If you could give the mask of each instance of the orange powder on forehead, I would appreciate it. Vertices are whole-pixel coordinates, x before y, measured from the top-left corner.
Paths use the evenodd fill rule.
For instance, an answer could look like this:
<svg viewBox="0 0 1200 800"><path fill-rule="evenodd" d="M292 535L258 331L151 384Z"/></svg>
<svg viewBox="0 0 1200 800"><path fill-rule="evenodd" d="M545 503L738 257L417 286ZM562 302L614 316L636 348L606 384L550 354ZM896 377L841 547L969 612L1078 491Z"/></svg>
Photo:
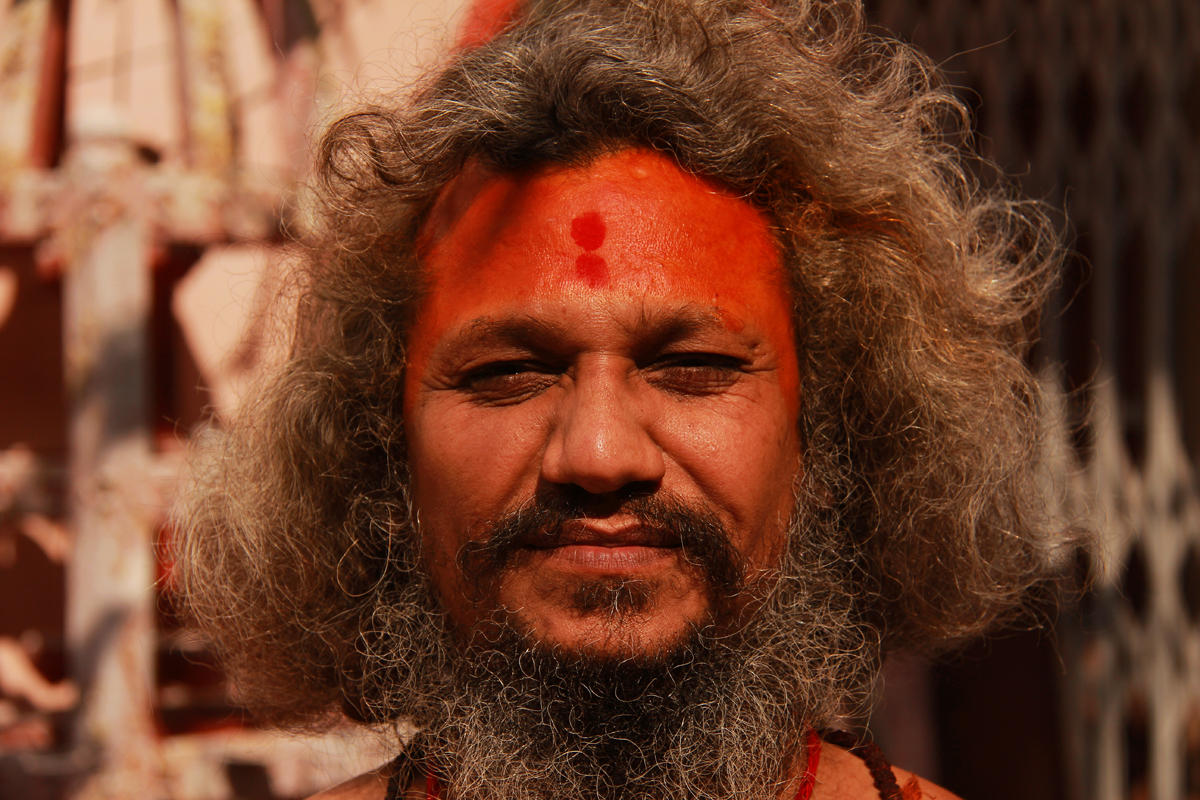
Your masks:
<svg viewBox="0 0 1200 800"><path fill-rule="evenodd" d="M603 156L584 166L550 166L514 174L497 173L474 163L444 189L422 231L419 257L432 291L422 306L410 346L410 358L420 363L430 354L439 336L485 315L523 313L523 309L579 308L574 292L581 292L596 309L616 310L627 304L690 305L711 310L728 331L764 337L780 353L793 353L791 311L777 245L762 212L719 185L680 169L668 156L634 148ZM798 389L794 354L781 366L789 392Z"/></svg>

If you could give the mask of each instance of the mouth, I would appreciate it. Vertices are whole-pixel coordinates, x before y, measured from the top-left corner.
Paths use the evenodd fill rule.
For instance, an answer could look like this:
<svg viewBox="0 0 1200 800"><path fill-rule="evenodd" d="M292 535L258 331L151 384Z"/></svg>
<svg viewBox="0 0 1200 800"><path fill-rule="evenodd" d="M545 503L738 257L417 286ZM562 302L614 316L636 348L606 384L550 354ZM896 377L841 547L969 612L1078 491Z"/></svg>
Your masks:
<svg viewBox="0 0 1200 800"><path fill-rule="evenodd" d="M552 549L571 546L606 548L676 548L682 545L678 533L659 526L652 526L639 522L617 523L595 520L570 520L556 530L538 533L527 537L519 542L520 546L530 549Z"/></svg>
<svg viewBox="0 0 1200 800"><path fill-rule="evenodd" d="M572 520L557 530L533 536L521 542L520 546L547 564L574 571L606 573L625 573L656 566L665 559L675 559L682 545L679 535L671 530L639 523L615 524L592 520Z"/></svg>

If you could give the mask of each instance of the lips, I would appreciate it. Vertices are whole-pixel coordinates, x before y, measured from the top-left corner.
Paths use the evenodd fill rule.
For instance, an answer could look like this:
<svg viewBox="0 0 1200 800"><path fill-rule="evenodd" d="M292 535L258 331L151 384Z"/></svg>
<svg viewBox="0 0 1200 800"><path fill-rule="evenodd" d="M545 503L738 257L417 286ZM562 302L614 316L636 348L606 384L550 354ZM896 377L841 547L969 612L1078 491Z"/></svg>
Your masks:
<svg viewBox="0 0 1200 800"><path fill-rule="evenodd" d="M520 546L536 550L544 550L574 546L613 548L640 547L657 548L676 548L681 546L680 536L672 530L639 522L613 524L602 520L570 520L554 530L541 531L520 541Z"/></svg>
<svg viewBox="0 0 1200 800"><path fill-rule="evenodd" d="M680 536L669 528L644 524L636 521L626 524L614 524L605 520L576 519L537 534L520 542L541 564L574 573L605 575L631 575L661 568L665 559L673 559L677 550L682 544Z"/></svg>
<svg viewBox="0 0 1200 800"><path fill-rule="evenodd" d="M545 575L651 578L665 570L701 571L703 579L714 589L731 592L741 585L743 574L739 559L720 520L704 509L691 507L671 498L639 497L600 513L551 495L507 513L480 528L477 537L463 545L457 559L466 582L485 586L510 570L546 571Z"/></svg>

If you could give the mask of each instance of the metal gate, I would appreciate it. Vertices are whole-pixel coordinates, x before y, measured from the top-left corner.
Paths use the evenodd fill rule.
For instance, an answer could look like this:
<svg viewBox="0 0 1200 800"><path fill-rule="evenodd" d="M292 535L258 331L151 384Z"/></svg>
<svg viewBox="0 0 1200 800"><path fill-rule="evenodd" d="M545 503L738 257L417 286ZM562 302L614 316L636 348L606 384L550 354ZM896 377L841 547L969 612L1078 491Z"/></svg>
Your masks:
<svg viewBox="0 0 1200 800"><path fill-rule="evenodd" d="M1100 557L1090 567L1095 582L1081 605L1059 625L1064 669L1061 691L1071 793L1076 800L1200 798L1200 507L1195 470L1200 437L1200 1L1179 0L872 0L869 18L911 39L938 60L976 113L979 150L1019 180L1025 192L1066 210L1074 251L1054 306L1045 319L1040 359L1062 369L1047 375L1064 387L1065 456L1075 466L1069 500L1101 535Z"/></svg>

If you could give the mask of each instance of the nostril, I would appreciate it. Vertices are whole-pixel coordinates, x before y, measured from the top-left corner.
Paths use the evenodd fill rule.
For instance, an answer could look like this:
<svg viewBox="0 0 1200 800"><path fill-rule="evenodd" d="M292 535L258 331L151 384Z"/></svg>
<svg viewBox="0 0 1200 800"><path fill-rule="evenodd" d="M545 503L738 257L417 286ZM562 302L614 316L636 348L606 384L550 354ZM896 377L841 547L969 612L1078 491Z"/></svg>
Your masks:
<svg viewBox="0 0 1200 800"><path fill-rule="evenodd" d="M620 512L632 502L655 495L661 488L660 481L633 481L614 491L596 493L576 484L561 484L545 483L539 490L539 501L545 506L553 508L568 517L603 518Z"/></svg>
<svg viewBox="0 0 1200 800"><path fill-rule="evenodd" d="M632 483L644 483L644 481L632 480L628 474L594 471L596 472L584 472L576 475L571 483L586 495L596 498L607 498L621 495L624 488Z"/></svg>

